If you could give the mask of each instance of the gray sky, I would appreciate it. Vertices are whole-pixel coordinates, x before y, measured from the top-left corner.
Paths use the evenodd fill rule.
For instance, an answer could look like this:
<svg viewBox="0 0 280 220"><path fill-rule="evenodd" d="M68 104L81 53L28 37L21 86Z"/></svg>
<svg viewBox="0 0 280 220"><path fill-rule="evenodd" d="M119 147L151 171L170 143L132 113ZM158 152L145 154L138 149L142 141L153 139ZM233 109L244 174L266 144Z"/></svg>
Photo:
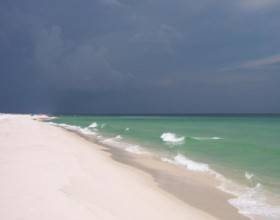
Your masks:
<svg viewBox="0 0 280 220"><path fill-rule="evenodd" d="M0 112L51 113L124 113L280 113L280 0L237 0L233 1L215 0L145 0L138 1L120 0L50 0L46 1L34 0L24 0L18 1L0 0Z"/></svg>

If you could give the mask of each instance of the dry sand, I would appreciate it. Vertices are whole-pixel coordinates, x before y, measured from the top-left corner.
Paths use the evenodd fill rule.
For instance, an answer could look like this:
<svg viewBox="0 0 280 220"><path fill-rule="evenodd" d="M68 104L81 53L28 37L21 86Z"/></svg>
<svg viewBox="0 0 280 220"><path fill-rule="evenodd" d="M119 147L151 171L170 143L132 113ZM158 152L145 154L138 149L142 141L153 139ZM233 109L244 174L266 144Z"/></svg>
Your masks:
<svg viewBox="0 0 280 220"><path fill-rule="evenodd" d="M147 173L136 168L119 163L111 159L110 153L104 151L102 147L89 142L77 135L51 125L33 120L32 116L22 115L0 115L0 215L0 219L7 220L35 220L54 219L61 220L114 219L130 220L141 219L172 219L211 220L218 219L203 211L188 205L170 194L159 188L151 176Z"/></svg>

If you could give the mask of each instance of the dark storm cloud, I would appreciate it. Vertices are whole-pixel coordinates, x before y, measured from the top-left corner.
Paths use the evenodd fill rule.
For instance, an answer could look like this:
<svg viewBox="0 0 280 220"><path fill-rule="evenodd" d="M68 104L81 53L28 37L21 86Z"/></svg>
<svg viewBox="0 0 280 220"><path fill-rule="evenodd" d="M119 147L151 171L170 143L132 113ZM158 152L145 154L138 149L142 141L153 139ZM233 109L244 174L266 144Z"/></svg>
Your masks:
<svg viewBox="0 0 280 220"><path fill-rule="evenodd" d="M67 43L61 39L61 28L57 26L53 26L49 31L45 31L40 32L35 48L35 60L41 76L46 82L51 84L51 85L60 87L65 81L64 87L71 89L72 88L86 89L90 88L95 89L100 89L104 87L105 90L108 85L116 84L122 80L122 76L119 71L112 66L108 60L108 51L105 47L97 46L90 42L83 43L73 48L67 48Z"/></svg>
<svg viewBox="0 0 280 220"><path fill-rule="evenodd" d="M276 96L280 91L280 4L278 0L240 0L229 2L218 0L211 1L177 0L146 0L135 2L124 0L40 1L31 0L27 1L0 1L0 52L1 64L0 111L34 112L38 111L78 113L165 113L270 112L280 112L280 104Z"/></svg>

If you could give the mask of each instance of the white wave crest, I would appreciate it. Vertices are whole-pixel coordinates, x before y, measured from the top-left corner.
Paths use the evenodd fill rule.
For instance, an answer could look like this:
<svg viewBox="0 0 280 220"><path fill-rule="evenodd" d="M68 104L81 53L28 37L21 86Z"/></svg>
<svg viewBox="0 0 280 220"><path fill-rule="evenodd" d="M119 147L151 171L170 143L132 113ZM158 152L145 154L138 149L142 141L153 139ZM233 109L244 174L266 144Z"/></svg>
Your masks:
<svg viewBox="0 0 280 220"><path fill-rule="evenodd" d="M48 124L52 125L57 126L58 124L52 122L48 122Z"/></svg>
<svg viewBox="0 0 280 220"><path fill-rule="evenodd" d="M87 127L92 128L97 128L98 126L99 125L95 122L94 122Z"/></svg>
<svg viewBox="0 0 280 220"><path fill-rule="evenodd" d="M83 134L90 135L95 135L96 133L87 128L83 128L79 126L64 124L65 123L57 124L59 123L48 122L48 124L50 124L56 126L62 127L68 129L68 130L77 131Z"/></svg>
<svg viewBox="0 0 280 220"><path fill-rule="evenodd" d="M44 120L47 121L56 119L57 117L52 116L52 117L45 118Z"/></svg>
<svg viewBox="0 0 280 220"><path fill-rule="evenodd" d="M95 135L96 133L92 131L87 128L83 128L79 129L80 132L87 135Z"/></svg>
<svg viewBox="0 0 280 220"><path fill-rule="evenodd" d="M269 193L259 182L256 186L251 188L247 188L245 192L241 194L237 195L237 198L231 199L230 198L229 203L238 209L240 213L253 218L254 219L278 220L279 220L280 214L280 206L273 205L268 203L267 200L266 195Z"/></svg>
<svg viewBox="0 0 280 220"><path fill-rule="evenodd" d="M120 135L118 135L114 138L119 139L121 140L122 138L122 136Z"/></svg>
<svg viewBox="0 0 280 220"><path fill-rule="evenodd" d="M124 131L129 131L131 129L128 127L124 129L126 130Z"/></svg>
<svg viewBox="0 0 280 220"><path fill-rule="evenodd" d="M169 163L181 165L185 167L189 170L204 172L208 172L212 176L220 181L222 183L216 187L222 191L232 194L235 198L228 200L230 204L238 209L240 213L253 219L279 220L280 212L280 206L276 205L267 201L267 195L271 194L259 183L254 187L248 187L244 185L239 184L225 177L221 174L210 168L208 164L201 163L193 161L182 155L180 153L172 159L166 158L161 158L161 160ZM248 178L252 178L254 174L247 173ZM280 198L276 198L276 204L279 204Z"/></svg>
<svg viewBox="0 0 280 220"><path fill-rule="evenodd" d="M240 213L254 219L279 220L280 212L280 208L279 204L280 198L276 197L276 202L268 200L272 196L266 196L271 194L264 186L259 183L253 187L249 187L244 185L239 184L227 178L221 174L210 168L208 164L197 162L191 160L185 156L179 154L172 159L166 158L162 158L162 161L183 166L189 170L201 172L208 172L212 176L220 181L221 183L217 188L223 191L232 194L237 198L230 199L229 203L238 209ZM113 147L121 148L129 152L139 154L149 154L145 149L137 145L126 143L121 138L121 136L116 136L115 138L111 138L103 140L101 136L97 136L100 142L106 145ZM79 126L63 124L57 124L52 122L48 122L48 124L63 127L67 129L77 131L86 134L96 134L88 128L83 128ZM184 138L171 133L165 133L160 136L165 142L170 143L183 142ZM251 181L254 176L254 174L245 171L245 178Z"/></svg>
<svg viewBox="0 0 280 220"><path fill-rule="evenodd" d="M160 137L163 141L169 144L175 144L173 145L179 144L183 144L185 139L185 137L183 136L179 136L173 133L169 133L169 132L167 133L163 133Z"/></svg>
<svg viewBox="0 0 280 220"><path fill-rule="evenodd" d="M132 145L134 146L131 146L125 150L132 153L141 154L148 154L148 153L144 151L145 150L137 145Z"/></svg>
<svg viewBox="0 0 280 220"><path fill-rule="evenodd" d="M187 169L195 171L203 172L207 172L209 171L209 167L208 164L200 163L193 161L187 158L182 155L179 154L174 158L175 162L176 162L186 167Z"/></svg>
<svg viewBox="0 0 280 220"><path fill-rule="evenodd" d="M121 136L117 136L113 138L104 139L106 140L102 140L99 142L108 146L113 147L120 148L132 153L141 154L150 154L144 150L145 149L137 145L127 143L123 141Z"/></svg>
<svg viewBox="0 0 280 220"><path fill-rule="evenodd" d="M251 180L254 176L255 175L246 171L245 173L245 177L247 180Z"/></svg>
<svg viewBox="0 0 280 220"><path fill-rule="evenodd" d="M238 184L226 178L220 174L216 172L211 170L210 173L212 173L215 177L221 181L221 184L217 188L223 191L231 194L236 197L227 201L231 204L231 205L238 209L239 213L240 213L253 219L276 220L278 220L280 215L280 206L278 205L276 206L271 204L267 199L267 195L272 194L261 185L263 184L257 183L255 187L250 187L243 185ZM248 173L248 178L251 177L251 179L254 175ZM280 198L276 198L277 202L279 205Z"/></svg>

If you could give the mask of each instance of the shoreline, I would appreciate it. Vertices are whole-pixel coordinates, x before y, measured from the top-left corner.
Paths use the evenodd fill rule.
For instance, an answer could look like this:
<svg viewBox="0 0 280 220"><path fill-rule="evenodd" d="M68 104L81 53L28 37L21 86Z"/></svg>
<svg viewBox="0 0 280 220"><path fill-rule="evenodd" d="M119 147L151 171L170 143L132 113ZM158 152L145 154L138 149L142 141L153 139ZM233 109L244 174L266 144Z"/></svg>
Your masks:
<svg viewBox="0 0 280 220"><path fill-rule="evenodd" d="M53 125L72 133L76 134L90 142L102 146L105 150L105 151L110 153L112 159L118 162L145 172L150 175L159 188L165 191L180 200L189 205L212 215L219 219L236 220L249 220L250 218L239 213L237 208L229 204L228 200L236 197L235 196L226 192L222 191L216 187L220 185L220 181L212 176L210 176L206 173L188 170L178 165L165 162L146 154L142 154L132 153L121 148L115 147L111 147L99 141L99 139L93 136L89 135L57 125ZM215 201L214 205L212 201Z"/></svg>
<svg viewBox="0 0 280 220"><path fill-rule="evenodd" d="M211 177L206 174L193 171L189 171L184 168L177 165L172 165L154 158L140 155L133 155L133 154L120 149L110 149L107 151L111 153L113 159L119 162L136 168L148 173L156 183L159 188L169 193L178 199L189 205L212 215L219 219L236 220L249 220L249 218L238 213L237 209L229 204L227 200L234 198L233 195L223 192L215 187L219 185L219 181Z"/></svg>
<svg viewBox="0 0 280 220"><path fill-rule="evenodd" d="M0 213L0 219L91 219L169 219L216 220L224 218L215 216L209 210L205 210L180 198L170 191L164 183L167 179L164 172L156 172L152 175L142 167L136 167L134 158L128 163L132 156L109 151L103 146L92 143L76 134L72 133L46 123L32 120L37 117L25 115L0 115L0 143L1 149L0 165L1 181L0 202L2 209ZM218 199L212 198L205 199L215 204ZM145 162L155 167L156 161L145 161ZM189 179L190 186L194 184L193 179ZM116 157L120 162L115 162ZM162 165L157 165L165 170ZM236 216L240 215L236 211ZM227 209L223 212L228 213Z"/></svg>

